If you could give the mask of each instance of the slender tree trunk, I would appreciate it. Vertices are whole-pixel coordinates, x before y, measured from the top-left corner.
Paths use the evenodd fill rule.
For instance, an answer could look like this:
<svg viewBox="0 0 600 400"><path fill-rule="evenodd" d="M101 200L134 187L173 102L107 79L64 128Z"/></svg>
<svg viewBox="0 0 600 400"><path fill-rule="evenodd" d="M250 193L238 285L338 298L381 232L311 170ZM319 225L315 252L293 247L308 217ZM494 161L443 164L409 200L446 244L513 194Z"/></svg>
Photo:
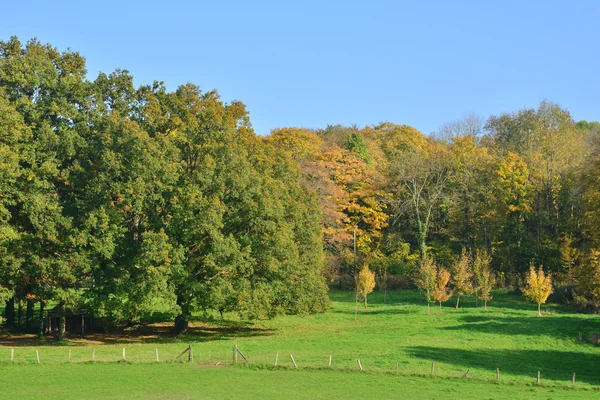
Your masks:
<svg viewBox="0 0 600 400"><path fill-rule="evenodd" d="M416 219L417 225L417 235L421 259L425 259L427 255L426 240L426 233L424 230L423 223L422 225L421 218L417 215Z"/></svg>
<svg viewBox="0 0 600 400"><path fill-rule="evenodd" d="M17 329L20 331L22 331L23 327L23 301L19 299L18 301L17 320Z"/></svg>
<svg viewBox="0 0 600 400"><path fill-rule="evenodd" d="M538 314L536 315L540 316L542 315L541 312L541 303L538 303Z"/></svg>
<svg viewBox="0 0 600 400"><path fill-rule="evenodd" d="M427 315L430 315L430 304L428 300L427 307Z"/></svg>
<svg viewBox="0 0 600 400"><path fill-rule="evenodd" d="M365 295L364 298L364 305L366 311L367 309L367 295Z"/></svg>
<svg viewBox="0 0 600 400"><path fill-rule="evenodd" d="M15 328L15 309L14 304L15 300L12 296L7 302L5 308L5 312L6 324L7 328L11 330Z"/></svg>
<svg viewBox="0 0 600 400"><path fill-rule="evenodd" d="M31 298L27 300L26 309L26 331L29 333L33 333L35 332L34 321L34 302Z"/></svg>
<svg viewBox="0 0 600 400"><path fill-rule="evenodd" d="M457 296L456 310L457 308L458 310L459 306L460 296Z"/></svg>
<svg viewBox="0 0 600 400"><path fill-rule="evenodd" d="M439 302L440 312L442 311L442 302L441 301Z"/></svg>
<svg viewBox="0 0 600 400"><path fill-rule="evenodd" d="M487 300L484 300L484 310L487 311Z"/></svg>
<svg viewBox="0 0 600 400"><path fill-rule="evenodd" d="M59 331L58 340L60 341L65 340L66 336L66 312L65 303L66 302L62 301L59 304Z"/></svg>

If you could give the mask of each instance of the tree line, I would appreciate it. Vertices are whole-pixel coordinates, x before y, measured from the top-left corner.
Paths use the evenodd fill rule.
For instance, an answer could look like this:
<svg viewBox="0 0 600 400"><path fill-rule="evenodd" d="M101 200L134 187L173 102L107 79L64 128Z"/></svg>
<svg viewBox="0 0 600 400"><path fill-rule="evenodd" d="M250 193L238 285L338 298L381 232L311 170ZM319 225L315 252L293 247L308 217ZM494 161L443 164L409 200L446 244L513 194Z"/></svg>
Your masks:
<svg viewBox="0 0 600 400"><path fill-rule="evenodd" d="M136 322L159 307L173 316L176 331L185 331L193 312L200 310L233 311L250 318L325 311L328 307L327 284L355 289L360 266L368 265L379 288L406 288L423 281L423 269L439 283L419 287L441 298L447 297L449 280L459 296L470 291L469 281L484 303L494 286L526 287L522 279L532 263L542 267L554 277L555 295L593 311L600 307L600 122L574 121L567 110L550 102L485 119L472 115L445 124L435 135L424 135L413 127L386 122L367 127L331 125L321 129L279 128L264 138L255 134L243 102L224 103L216 91L204 91L189 83L171 92L160 82L136 87L128 71L119 70L88 80L84 57L74 51L62 51L34 39L24 44L14 37L0 45L0 301L5 302L6 326L36 332L49 303L62 314L59 336L63 338L66 309L85 304L96 316L119 322ZM470 280L455 269L462 263L477 265ZM371 276L361 278L371 286Z"/></svg>
<svg viewBox="0 0 600 400"><path fill-rule="evenodd" d="M476 259L489 258L490 273L483 277L487 286L521 288L532 263L554 276L555 300L575 303L592 312L600 307L600 180L600 122L574 121L567 109L543 100L538 106L483 118L471 114L446 124L434 134L426 136L411 126L386 123L364 127L331 125L321 129L283 128L274 130L267 140L288 151L300 166L304 185L317 194L322 211L323 244L326 256L323 273L330 283L339 287L353 288L357 265L367 264L375 273L378 286L383 289L410 287L422 279L421 272L431 264L444 273L467 256ZM456 289L459 277L455 275L450 282ZM434 293L434 286L425 292Z"/></svg>

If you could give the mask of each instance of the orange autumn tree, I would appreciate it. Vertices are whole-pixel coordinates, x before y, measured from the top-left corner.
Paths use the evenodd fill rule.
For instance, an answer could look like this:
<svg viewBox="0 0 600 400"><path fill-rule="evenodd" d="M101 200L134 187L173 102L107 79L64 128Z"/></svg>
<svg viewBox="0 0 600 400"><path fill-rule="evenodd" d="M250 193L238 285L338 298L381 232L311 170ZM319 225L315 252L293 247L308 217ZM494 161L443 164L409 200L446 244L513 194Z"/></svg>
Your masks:
<svg viewBox="0 0 600 400"><path fill-rule="evenodd" d="M452 295L452 291L448 287L448 283L451 277L450 272L444 268L440 268L437 273L435 287L432 293L432 297L440 304L440 311L442 308L442 303L448 300Z"/></svg>

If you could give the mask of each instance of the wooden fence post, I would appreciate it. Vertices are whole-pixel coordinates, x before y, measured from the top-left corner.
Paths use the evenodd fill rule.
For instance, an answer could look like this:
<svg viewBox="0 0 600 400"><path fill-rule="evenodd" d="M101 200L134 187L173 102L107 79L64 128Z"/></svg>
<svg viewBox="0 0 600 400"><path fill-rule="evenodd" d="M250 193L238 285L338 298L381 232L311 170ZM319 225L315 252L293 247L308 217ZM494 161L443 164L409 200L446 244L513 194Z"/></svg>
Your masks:
<svg viewBox="0 0 600 400"><path fill-rule="evenodd" d="M280 353L276 352L276 357L274 367L277 367L278 363L279 354Z"/></svg>
<svg viewBox="0 0 600 400"><path fill-rule="evenodd" d="M14 348L11 348L11 362L14 362Z"/></svg>
<svg viewBox="0 0 600 400"><path fill-rule="evenodd" d="M294 359L292 354L290 352L290 357L294 366L296 369L298 368L296 363Z"/></svg>
<svg viewBox="0 0 600 400"><path fill-rule="evenodd" d="M237 345L235 345L233 351L233 362L236 363L238 362L238 358L237 349L238 351Z"/></svg>
<svg viewBox="0 0 600 400"><path fill-rule="evenodd" d="M122 348L122 357L123 361L126 361L126 349L124 348Z"/></svg>
<svg viewBox="0 0 600 400"><path fill-rule="evenodd" d="M92 349L92 361L96 361L95 354L95 349Z"/></svg>
<svg viewBox="0 0 600 400"><path fill-rule="evenodd" d="M576 373L573 373L572 380L572 384L575 385L576 381Z"/></svg>
<svg viewBox="0 0 600 400"><path fill-rule="evenodd" d="M190 346L189 344L188 351L189 349L188 354L188 362L193 362L193 352L191 344Z"/></svg>
<svg viewBox="0 0 600 400"><path fill-rule="evenodd" d="M71 362L71 349L69 349L68 354L68 361Z"/></svg>
<svg viewBox="0 0 600 400"><path fill-rule="evenodd" d="M435 372L435 363L436 362L432 361L431 370L431 376L434 376Z"/></svg>
<svg viewBox="0 0 600 400"><path fill-rule="evenodd" d="M332 355L330 355L329 358L328 367L331 367L332 363Z"/></svg>
<svg viewBox="0 0 600 400"><path fill-rule="evenodd" d="M363 369L362 365L359 358L358 360L357 358L357 361L360 371L363 371Z"/></svg>
<svg viewBox="0 0 600 400"><path fill-rule="evenodd" d="M497 368L496 371L496 381L499 382L500 373L499 372L499 368Z"/></svg>
<svg viewBox="0 0 600 400"><path fill-rule="evenodd" d="M36 355L37 363L39 364L40 362L39 353L37 349L36 351Z"/></svg>
<svg viewBox="0 0 600 400"><path fill-rule="evenodd" d="M537 371L537 377L536 384L538 384L539 386L540 382L540 371Z"/></svg>
<svg viewBox="0 0 600 400"><path fill-rule="evenodd" d="M159 353L157 347L155 350L156 362L159 362Z"/></svg>

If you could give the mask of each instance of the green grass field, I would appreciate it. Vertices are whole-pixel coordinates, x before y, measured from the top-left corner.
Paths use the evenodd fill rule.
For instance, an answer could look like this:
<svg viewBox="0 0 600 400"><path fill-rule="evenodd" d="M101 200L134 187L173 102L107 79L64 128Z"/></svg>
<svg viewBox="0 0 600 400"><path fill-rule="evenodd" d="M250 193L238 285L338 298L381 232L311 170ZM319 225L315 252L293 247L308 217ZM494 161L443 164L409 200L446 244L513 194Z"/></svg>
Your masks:
<svg viewBox="0 0 600 400"><path fill-rule="evenodd" d="M524 303L521 297L497 292L486 312L469 297L461 300L462 308L456 311L450 301L442 310L432 306L431 315L426 315L426 306L415 291L388 292L386 305L381 293L372 293L368 312L359 307L358 321L354 321L354 294L349 292L331 292L332 308L328 313L301 317L283 317L251 324L228 316L228 322L195 323L189 335L177 338L161 332L164 328L160 323L123 335L97 335L74 339L68 344L36 343L25 337L1 337L0 342L0 388L3 398L29 398L36 394L55 395L61 398L241 398L336 398L377 399L394 397L407 398L482 399L537 398L543 399L594 398L600 396L600 346L588 343L585 339L600 331L600 316L576 314L567 308L554 305L546 306L544 317L536 317L536 305ZM250 364L231 365L234 344L250 359ZM173 361L189 345L193 345L194 362ZM10 362L10 348L15 348L15 363ZM289 354L294 356L299 368L294 370ZM273 368L277 351L280 355L277 369ZM432 361L435 361L435 376L430 377ZM538 370L541 374L541 385L535 385ZM123 347L126 351L127 362L121 362ZM500 369L500 382L496 384L496 368ZM364 371L358 371L357 359L361 360ZM155 361L155 350L159 351L160 363ZM93 348L97 362L90 362ZM331 368L327 367L330 354L333 360ZM570 382L576 372L576 385ZM41 359L37 365L36 349ZM584 340L579 342L579 331Z"/></svg>

